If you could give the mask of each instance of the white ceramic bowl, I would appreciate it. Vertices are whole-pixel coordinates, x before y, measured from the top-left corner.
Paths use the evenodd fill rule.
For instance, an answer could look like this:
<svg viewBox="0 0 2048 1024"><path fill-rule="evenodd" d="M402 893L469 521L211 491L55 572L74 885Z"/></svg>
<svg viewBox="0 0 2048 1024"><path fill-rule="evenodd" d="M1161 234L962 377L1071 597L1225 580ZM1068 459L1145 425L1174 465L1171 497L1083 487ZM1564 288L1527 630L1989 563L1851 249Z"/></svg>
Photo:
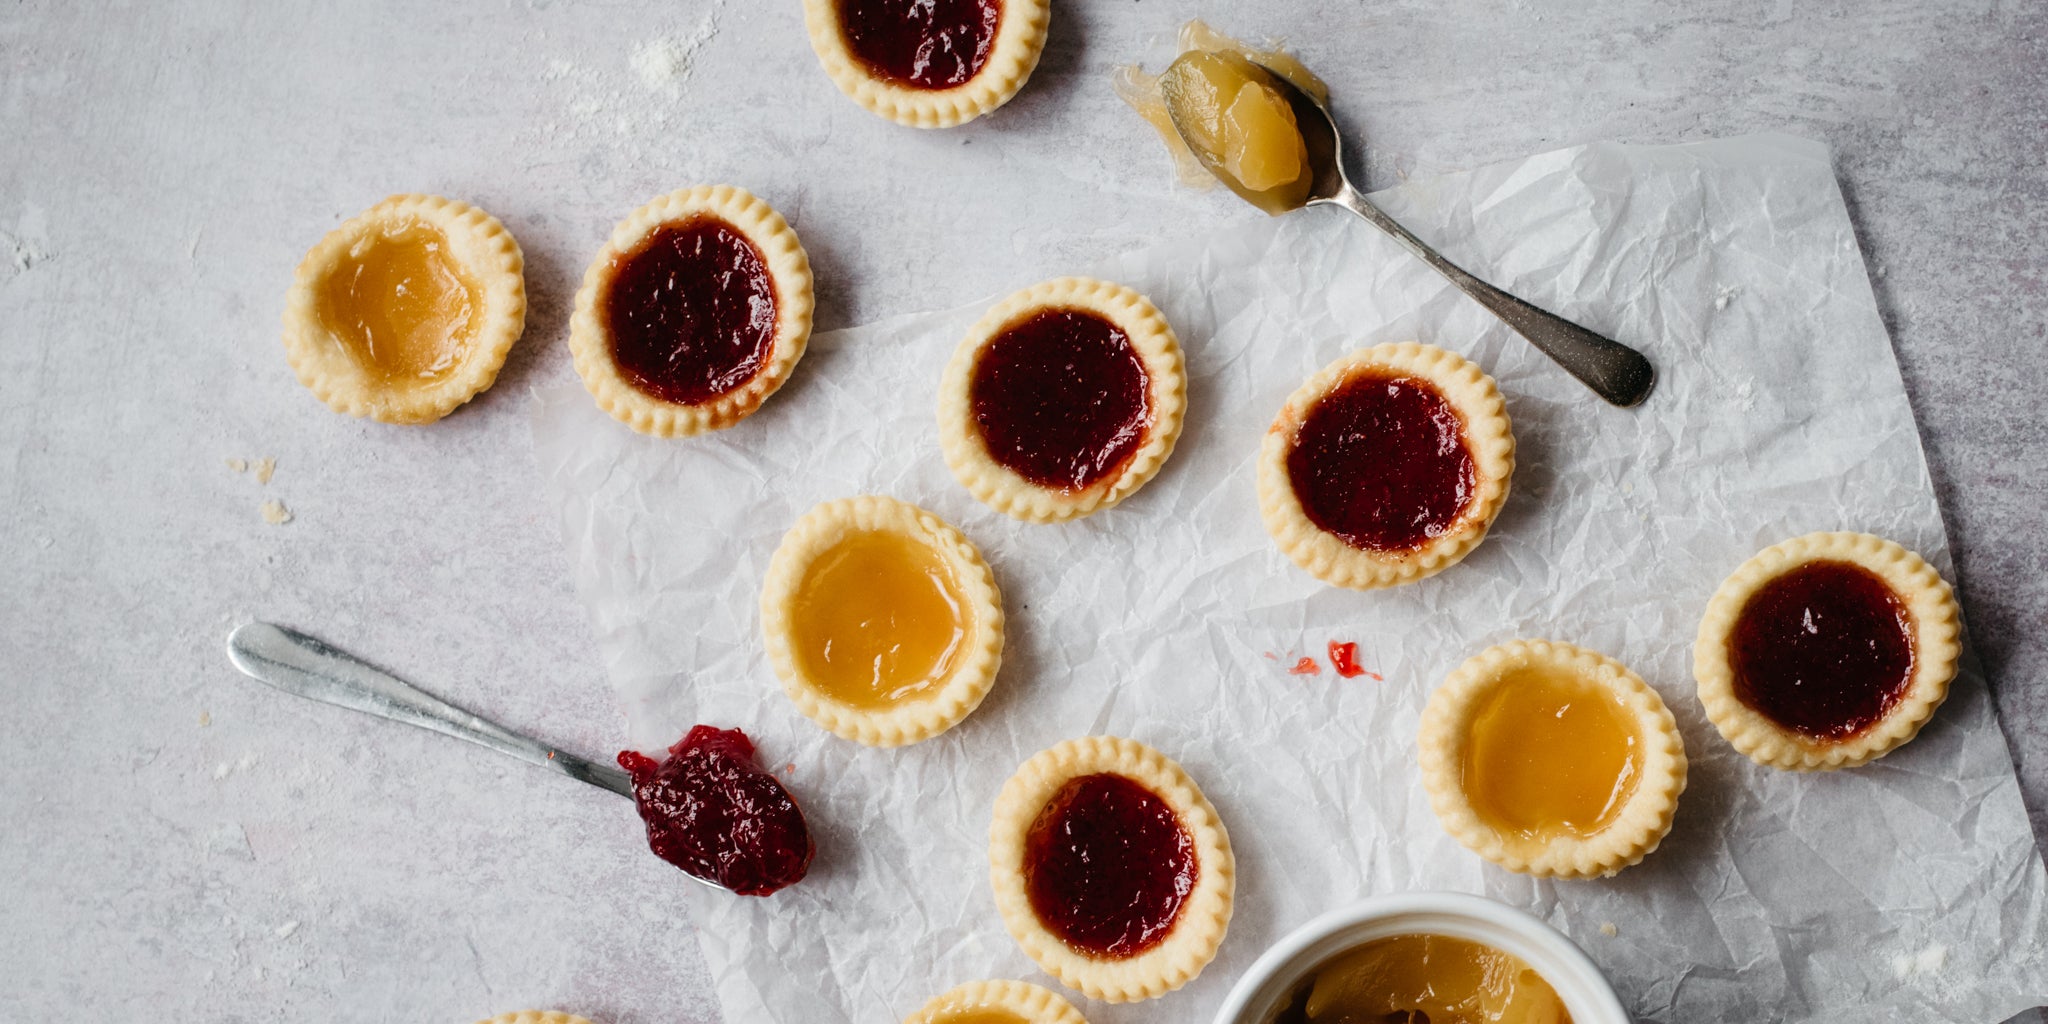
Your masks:
<svg viewBox="0 0 2048 1024"><path fill-rule="evenodd" d="M1585 953L1567 937L1527 913L1492 900L1460 893L1422 892L1370 898L1320 916L1279 941L1249 968L1228 996L1214 1024L1266 1024L1313 971L1333 955L1371 940L1405 934L1436 934L1483 943L1522 958L1553 986L1576 1024L1630 1024L1613 989Z"/></svg>

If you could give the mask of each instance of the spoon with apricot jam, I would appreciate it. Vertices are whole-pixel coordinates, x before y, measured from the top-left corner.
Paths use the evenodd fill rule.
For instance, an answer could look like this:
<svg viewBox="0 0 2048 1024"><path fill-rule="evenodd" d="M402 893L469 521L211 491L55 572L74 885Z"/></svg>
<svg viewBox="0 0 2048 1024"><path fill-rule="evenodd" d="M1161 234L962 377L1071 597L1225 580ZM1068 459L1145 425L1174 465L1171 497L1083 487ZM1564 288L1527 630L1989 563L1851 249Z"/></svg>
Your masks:
<svg viewBox="0 0 2048 1024"><path fill-rule="evenodd" d="M660 762L631 750L618 755L623 772L553 748L442 701L376 667L308 635L266 623L254 622L235 628L226 641L230 661L245 674L288 693L390 719L475 743L635 800L655 853L703 884L743 895L767 895L804 877L815 851L801 811L780 781L754 764L753 745L742 732L698 725Z"/></svg>
<svg viewBox="0 0 2048 1024"><path fill-rule="evenodd" d="M1317 204L1342 207L1375 225L1494 314L1608 402L1621 407L1636 406L1648 396L1655 382L1655 370L1640 352L1537 307L1476 278L1436 252L1371 203L1348 180L1343 167L1341 137L1327 107L1286 74L1234 51L1194 49L1182 54L1158 79L1172 128L1206 170L1239 196L1273 216Z"/></svg>

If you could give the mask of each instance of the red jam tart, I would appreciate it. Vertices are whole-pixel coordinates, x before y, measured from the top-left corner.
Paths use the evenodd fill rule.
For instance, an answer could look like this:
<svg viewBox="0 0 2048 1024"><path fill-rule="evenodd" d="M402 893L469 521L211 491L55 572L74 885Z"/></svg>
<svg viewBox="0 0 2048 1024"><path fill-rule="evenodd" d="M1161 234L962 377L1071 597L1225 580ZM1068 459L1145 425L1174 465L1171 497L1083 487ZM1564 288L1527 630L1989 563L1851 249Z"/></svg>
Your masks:
<svg viewBox="0 0 2048 1024"><path fill-rule="evenodd" d="M780 387L805 349L811 327L812 281L806 255L789 225L761 200L735 187L717 186L677 191L637 210L615 229L611 241L589 268L572 317L571 344L577 370L602 407L637 430L659 436L681 436L729 426L748 415Z"/></svg>
<svg viewBox="0 0 2048 1024"><path fill-rule="evenodd" d="M1227 835L1210 804L1181 767L1151 748L1125 738L1093 737L1065 742L1038 754L1019 769L997 798L990 843L992 885L1006 927L1029 956L1063 983L1091 997L1118 1003L1152 998L1186 984L1213 958L1228 925L1234 891L1234 864Z"/></svg>
<svg viewBox="0 0 2048 1024"><path fill-rule="evenodd" d="M968 333L949 364L941 388L939 416L946 459L956 475L981 501L1022 520L1046 522L1076 517L1115 504L1150 479L1171 452L1179 433L1186 384L1177 340L1155 307L1128 287L1068 277L1034 286L999 303Z"/></svg>
<svg viewBox="0 0 2048 1024"><path fill-rule="evenodd" d="M755 766L753 745L741 731L698 725L671 749L668 758L659 762L631 750L620 753L617 761L632 777L636 804L647 827L650 845L658 856L690 874L744 895L767 896L804 878L815 851L800 807L775 777Z"/></svg>
<svg viewBox="0 0 2048 1024"><path fill-rule="evenodd" d="M1262 515L1268 530L1291 559L1324 582L1355 589L1372 589L1420 580L1455 564L1482 540L1506 497L1514 465L1514 442L1503 401L1493 381L1468 360L1433 347L1412 342L1373 347L1340 359L1315 375L1291 396L1268 433L1258 465Z"/></svg>
<svg viewBox="0 0 2048 1024"><path fill-rule="evenodd" d="M973 119L1006 103L1032 74L1042 49L1050 13L1048 0L805 0L807 28L814 50L827 73L842 91L876 114L913 127L946 127Z"/></svg>
<svg viewBox="0 0 2048 1024"><path fill-rule="evenodd" d="M1920 557L1891 542L1865 534L1817 532L1767 549L1740 566L1718 589L1702 621L1695 648L1695 675L1702 703L1726 739L1758 763L1796 770L1846 768L1873 760L1911 739L1945 698L1959 656L1957 614L1951 589Z"/></svg>

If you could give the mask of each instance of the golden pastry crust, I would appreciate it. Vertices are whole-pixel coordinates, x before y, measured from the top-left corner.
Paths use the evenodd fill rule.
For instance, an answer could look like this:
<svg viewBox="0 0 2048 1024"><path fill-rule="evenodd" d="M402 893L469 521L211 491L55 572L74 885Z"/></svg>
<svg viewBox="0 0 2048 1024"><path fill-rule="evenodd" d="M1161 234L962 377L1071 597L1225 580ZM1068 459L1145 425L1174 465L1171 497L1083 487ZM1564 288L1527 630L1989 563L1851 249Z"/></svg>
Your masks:
<svg viewBox="0 0 2048 1024"><path fill-rule="evenodd" d="M478 1024L593 1024L587 1018L556 1011L538 1011L528 1010L502 1014L496 1017L478 1022Z"/></svg>
<svg viewBox="0 0 2048 1024"><path fill-rule="evenodd" d="M1921 556L1889 540L1863 533L1818 531L1766 548L1739 566L1716 590L1701 621L1694 649L1694 672L1698 696L1709 718L1732 746L1759 764L1788 770L1809 771L1855 767L1877 758L1913 739L1946 697L1960 657L1958 610L1951 587ZM1738 699L1728 652L1730 636L1748 600L1767 584L1790 571L1815 561L1840 561L1860 566L1880 578L1906 608L1913 626L1914 668L1904 692L1885 717L1858 734L1838 740L1815 738L1780 726Z"/></svg>
<svg viewBox="0 0 2048 1024"><path fill-rule="evenodd" d="M1234 901L1234 857L1227 832L1211 804L1181 766L1149 746L1124 738L1100 736L1068 740L1042 751L1023 764L1002 789L996 801L990 835L991 880L998 908L1009 933L1036 963L1063 984L1089 997L1115 1003L1150 999L1177 989L1198 975L1214 957L1227 931ZM1193 842L1198 876L1169 932L1156 946L1125 960L1101 959L1076 951L1042 924L1030 903L1024 865L1029 831L1044 806L1073 778L1100 773L1119 774L1143 786L1170 806Z"/></svg>
<svg viewBox="0 0 2048 1024"><path fill-rule="evenodd" d="M939 390L938 419L943 453L955 477L982 503L1022 521L1045 523L1063 521L1112 507L1151 480L1172 453L1182 428L1186 382L1179 342L1162 314L1146 297L1125 286L1087 278L1067 277L1043 282L1015 293L993 306L967 333L946 366ZM1111 322L1124 333L1147 373L1149 421L1143 440L1120 469L1079 490L1049 488L1027 479L991 457L973 416L972 391L975 368L990 342L1038 312L1056 309L1085 310Z"/></svg>
<svg viewBox="0 0 2048 1024"><path fill-rule="evenodd" d="M526 309L522 249L500 221L477 207L441 196L402 193L387 198L328 233L299 263L283 317L283 339L289 362L299 381L334 411L389 423L418 424L438 420L492 385L511 348L523 332ZM431 228L446 242L445 256L473 281L481 301L474 334L461 361L441 375L420 383L393 384L372 373L325 323L320 311L320 287L355 250L381 235L402 232L416 225Z"/></svg>
<svg viewBox="0 0 2048 1024"><path fill-rule="evenodd" d="M1412 341L1378 345L1340 358L1312 376L1290 396L1265 436L1257 468L1262 521L1284 554L1310 574L1332 585L1365 591L1408 583L1435 575L1466 557L1483 539L1507 497L1515 464L1516 446L1504 402L1494 381L1468 359L1435 347ZM1356 547L1312 522L1299 501L1287 465L1297 435L1310 413L1327 394L1359 372L1379 370L1430 383L1459 417L1474 469L1474 489L1466 508L1446 531L1416 549L1395 551L1368 550Z"/></svg>
<svg viewBox="0 0 2048 1024"><path fill-rule="evenodd" d="M1542 640L1519 640L1491 647L1461 664L1432 695L1422 717L1418 742L1423 779L1433 810L1446 831L1471 851L1509 870L1534 876L1580 878L1611 875L1638 862L1657 848L1671 827L1679 797L1687 785L1688 760L1673 717L1657 693L1624 665L1605 655L1569 644ZM1463 786L1463 763L1472 724L1488 698L1509 674L1528 667L1549 668L1607 689L1631 717L1641 744L1641 773L1632 792L1613 820L1589 837L1563 833L1544 836L1526 836L1493 828L1473 806Z"/></svg>
<svg viewBox="0 0 2048 1024"><path fill-rule="evenodd" d="M1063 998L1049 990L1026 982L1007 980L985 980L966 983L935 997L922 1008L905 1019L904 1024L952 1024L965 1014L977 1011L1002 1011L1018 1017L1023 1024L1088 1024L1081 1013Z"/></svg>
<svg viewBox="0 0 2048 1024"><path fill-rule="evenodd" d="M656 199L632 212L614 228L609 240L587 268L571 319L570 347L577 372L602 409L639 432L660 437L688 436L729 427L751 414L783 385L805 350L811 332L814 306L813 279L806 253L793 229L776 210L744 189L720 184L682 189ZM659 227L702 217L717 218L744 235L757 250L773 282L776 301L776 329L769 352L754 376L741 386L700 404L669 402L640 390L623 375L613 357L612 338L602 315L621 255L631 252Z"/></svg>
<svg viewBox="0 0 2048 1024"><path fill-rule="evenodd" d="M965 535L933 514L913 505L883 496L866 496L828 501L810 510L790 529L771 558L761 598L762 626L769 658L789 697L806 716L837 736L870 746L893 747L919 742L947 731L976 709L990 689L1000 668L1006 630L1001 596L989 565ZM870 532L894 533L930 549L948 567L962 607L966 635L944 681L931 690L884 708L859 708L838 700L811 680L801 668L793 646L793 621L798 595L814 561L850 535Z"/></svg>
<svg viewBox="0 0 2048 1024"><path fill-rule="evenodd" d="M934 90L901 85L872 75L851 51L842 30L837 0L805 0L805 20L811 44L824 70L839 89L869 111L903 125L920 128L951 127L979 117L1007 103L1029 78L1041 55L1050 18L1050 0L1003 0L998 30L985 63L973 78L953 88Z"/></svg>

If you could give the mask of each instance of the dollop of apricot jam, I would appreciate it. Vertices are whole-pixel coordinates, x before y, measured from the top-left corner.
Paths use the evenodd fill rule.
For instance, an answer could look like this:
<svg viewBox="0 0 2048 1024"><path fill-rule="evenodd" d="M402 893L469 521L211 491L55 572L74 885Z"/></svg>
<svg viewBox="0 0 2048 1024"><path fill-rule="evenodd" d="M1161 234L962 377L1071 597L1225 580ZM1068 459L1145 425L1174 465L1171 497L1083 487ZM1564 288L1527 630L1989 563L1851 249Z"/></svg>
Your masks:
<svg viewBox="0 0 2048 1024"><path fill-rule="evenodd" d="M740 731L698 725L670 749L668 758L659 762L631 750L618 754L618 764L631 775L636 802L654 853L687 873L744 895L767 896L804 878L815 851L802 811L777 778L755 766L753 743Z"/></svg>

